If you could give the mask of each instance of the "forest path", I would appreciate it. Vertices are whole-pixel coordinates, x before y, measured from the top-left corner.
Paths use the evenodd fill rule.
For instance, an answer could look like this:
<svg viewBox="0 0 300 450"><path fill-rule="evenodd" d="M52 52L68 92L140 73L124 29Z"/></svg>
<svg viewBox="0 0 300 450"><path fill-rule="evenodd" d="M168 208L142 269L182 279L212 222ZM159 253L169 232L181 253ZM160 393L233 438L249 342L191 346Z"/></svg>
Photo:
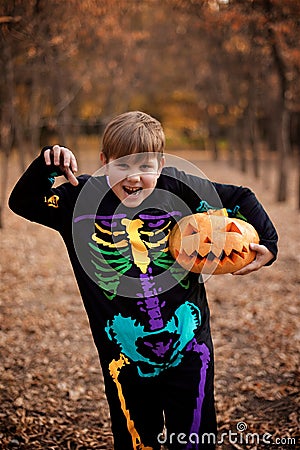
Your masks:
<svg viewBox="0 0 300 450"><path fill-rule="evenodd" d="M4 216L5 227L1 232L1 313L4 320L1 335L1 361L0 448L46 449L112 449L107 407L98 359L85 314L63 243L57 233L19 218L7 209ZM199 160L195 152L191 154L182 153L180 157L191 158L211 180L246 185L253 189L272 219L279 233L279 257L274 265L244 277L212 276L206 284L212 316L211 322L216 362L216 400L220 433L224 433L224 442L218 448L281 449L297 448L287 441L299 431L297 411L299 399L299 254L299 214L291 198L290 204L275 204L272 189L267 191L262 181L256 181L224 162L214 163L207 159ZM265 432L273 436L270 440L281 439L282 444L256 443L249 444L229 442L229 430L235 434L238 422L243 422L249 433L256 433L260 440ZM18 177L16 168L12 166L10 188Z"/></svg>

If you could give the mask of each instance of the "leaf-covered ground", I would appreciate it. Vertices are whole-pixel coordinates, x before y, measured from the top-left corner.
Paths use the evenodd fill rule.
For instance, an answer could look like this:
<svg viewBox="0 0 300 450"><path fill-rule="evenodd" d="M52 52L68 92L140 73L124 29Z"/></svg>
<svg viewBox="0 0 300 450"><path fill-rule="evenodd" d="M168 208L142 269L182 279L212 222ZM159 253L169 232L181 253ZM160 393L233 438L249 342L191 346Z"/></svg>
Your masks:
<svg viewBox="0 0 300 450"><path fill-rule="evenodd" d="M73 450L104 449L109 450L113 448L107 407L98 359L89 329L88 323L62 241L55 232L17 217L7 209L5 213L5 227L1 232L1 295L0 440L0 449L64 449ZM274 203L273 180L267 190L265 181L256 181L224 163L213 163L206 160L200 162L200 166L209 179L251 186L268 211L278 230L280 238L278 262L247 277L213 276L206 283L212 315L211 323L215 347L216 371L216 402L220 434L219 449L297 449L300 445L294 443L299 433L299 346L300 342L299 319L299 217L293 196L288 204ZM17 177L17 171L14 165L11 169L10 188ZM191 157L196 164L195 152L184 157Z"/></svg>

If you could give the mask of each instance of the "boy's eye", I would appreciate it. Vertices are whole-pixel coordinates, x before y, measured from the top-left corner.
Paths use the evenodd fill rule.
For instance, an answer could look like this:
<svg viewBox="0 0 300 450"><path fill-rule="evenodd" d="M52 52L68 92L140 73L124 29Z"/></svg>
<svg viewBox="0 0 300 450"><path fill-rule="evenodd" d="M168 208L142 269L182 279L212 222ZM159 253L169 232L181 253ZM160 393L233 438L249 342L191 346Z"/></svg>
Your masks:
<svg viewBox="0 0 300 450"><path fill-rule="evenodd" d="M141 170L146 171L153 171L154 169L153 165L149 164L144 164L140 166Z"/></svg>

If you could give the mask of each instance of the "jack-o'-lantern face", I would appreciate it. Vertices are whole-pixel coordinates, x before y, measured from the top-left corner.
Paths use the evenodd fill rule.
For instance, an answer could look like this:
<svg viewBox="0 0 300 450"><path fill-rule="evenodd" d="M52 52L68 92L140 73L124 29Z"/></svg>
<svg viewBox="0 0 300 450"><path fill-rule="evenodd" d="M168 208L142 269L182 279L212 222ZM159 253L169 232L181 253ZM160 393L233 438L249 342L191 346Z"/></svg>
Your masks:
<svg viewBox="0 0 300 450"><path fill-rule="evenodd" d="M257 233L253 226L248 223L238 219L228 217L210 212L209 214L205 213L200 213L185 217L178 222L171 233L169 241L169 248L172 255L181 266L190 271L197 273L223 274L235 272L251 262L255 257L255 252L249 248L249 243L259 243L259 238Z"/></svg>

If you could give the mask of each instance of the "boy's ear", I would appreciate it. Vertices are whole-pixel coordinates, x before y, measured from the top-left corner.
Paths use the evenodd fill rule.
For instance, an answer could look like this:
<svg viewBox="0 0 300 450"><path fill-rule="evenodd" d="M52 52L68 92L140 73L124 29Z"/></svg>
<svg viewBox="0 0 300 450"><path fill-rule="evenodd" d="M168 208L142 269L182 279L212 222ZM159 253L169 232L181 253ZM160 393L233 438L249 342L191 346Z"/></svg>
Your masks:
<svg viewBox="0 0 300 450"><path fill-rule="evenodd" d="M159 163L159 167L158 172L160 173L163 168L165 164L165 158L164 156L162 157L161 158Z"/></svg>
<svg viewBox="0 0 300 450"><path fill-rule="evenodd" d="M100 155L100 160L102 165L105 165L107 162L106 158L103 152L101 152Z"/></svg>

